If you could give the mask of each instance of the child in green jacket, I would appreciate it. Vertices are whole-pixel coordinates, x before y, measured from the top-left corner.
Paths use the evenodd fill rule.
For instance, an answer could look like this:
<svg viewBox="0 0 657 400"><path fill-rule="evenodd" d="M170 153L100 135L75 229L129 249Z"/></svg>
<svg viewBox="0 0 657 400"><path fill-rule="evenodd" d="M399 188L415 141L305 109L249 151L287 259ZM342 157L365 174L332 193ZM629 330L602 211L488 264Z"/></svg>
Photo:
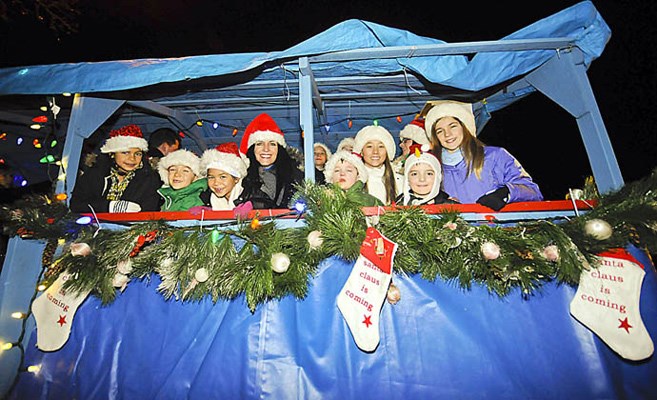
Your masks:
<svg viewBox="0 0 657 400"><path fill-rule="evenodd" d="M355 203L365 207L378 206L383 206L383 203L377 198L366 191L365 187L368 177L367 171L363 163L359 154L354 153L343 150L341 150L332 155L326 164L324 172L327 183L331 183L339 187L345 191L348 199Z"/></svg>
<svg viewBox="0 0 657 400"><path fill-rule="evenodd" d="M158 163L158 171L164 184L157 192L164 198L164 203L161 207L161 211L186 211L193 207L204 205L200 195L203 191L207 189L207 180L201 177L200 170L200 158L192 152L184 149L179 149L160 159Z"/></svg>

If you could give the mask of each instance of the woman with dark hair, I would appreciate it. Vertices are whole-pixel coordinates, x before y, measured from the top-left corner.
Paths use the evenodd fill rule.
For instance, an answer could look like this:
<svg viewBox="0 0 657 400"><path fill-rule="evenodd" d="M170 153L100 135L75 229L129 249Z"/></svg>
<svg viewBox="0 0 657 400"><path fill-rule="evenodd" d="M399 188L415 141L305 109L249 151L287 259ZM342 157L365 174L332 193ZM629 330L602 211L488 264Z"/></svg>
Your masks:
<svg viewBox="0 0 657 400"><path fill-rule="evenodd" d="M71 211L80 213L87 212L123 212L159 211L161 199L157 192L161 185L159 174L152 170L148 162L144 162L144 154L148 149L148 145L139 127L135 125L130 125L111 131L110 136L100 150L102 154L98 158L95 164L84 172L78 179L71 196L70 205Z"/></svg>
<svg viewBox="0 0 657 400"><path fill-rule="evenodd" d="M243 181L244 191L241 197L251 201L254 209L271 208L288 208L290 200L295 190L294 185L302 182L304 175L295 162L286 151L286 144L283 133L273 119L267 114L263 113L257 116L247 127L241 141L240 152L246 155L250 162L246 176Z"/></svg>
<svg viewBox="0 0 657 400"><path fill-rule="evenodd" d="M497 211L510 202L541 201L543 197L538 186L515 158L504 148L486 145L477 138L475 119L471 104L448 100L435 102L426 115L425 128L433 147L433 152L441 161L444 175L443 180L444 190L453 198L464 204L478 203Z"/></svg>

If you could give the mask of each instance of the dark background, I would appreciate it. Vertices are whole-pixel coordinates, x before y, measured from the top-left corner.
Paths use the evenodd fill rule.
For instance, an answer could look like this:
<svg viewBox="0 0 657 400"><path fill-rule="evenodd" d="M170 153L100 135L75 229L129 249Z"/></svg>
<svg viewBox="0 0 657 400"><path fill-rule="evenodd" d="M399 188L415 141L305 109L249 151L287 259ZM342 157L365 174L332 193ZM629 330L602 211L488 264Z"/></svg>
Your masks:
<svg viewBox="0 0 657 400"><path fill-rule="evenodd" d="M392 1L364 2L335 0L293 1L169 1L97 0L77 2L67 31L67 24L48 26L53 19L41 10L42 22L30 8L6 7L5 20L0 22L0 67L57 63L188 56L193 55L273 51L286 49L347 19L362 19L448 42L496 40L577 3L577 1L496 2ZM600 58L592 63L588 74L625 181L629 182L647 176L655 166L654 155L657 148L655 131L654 96L657 92L655 40L657 33L653 20L657 13L657 2L646 0L593 1L612 33L611 39ZM503 146L516 156L539 184L547 198L563 198L567 187L581 187L586 176L591 174L589 163L574 119L542 95L536 94L495 113L480 137L485 143Z"/></svg>

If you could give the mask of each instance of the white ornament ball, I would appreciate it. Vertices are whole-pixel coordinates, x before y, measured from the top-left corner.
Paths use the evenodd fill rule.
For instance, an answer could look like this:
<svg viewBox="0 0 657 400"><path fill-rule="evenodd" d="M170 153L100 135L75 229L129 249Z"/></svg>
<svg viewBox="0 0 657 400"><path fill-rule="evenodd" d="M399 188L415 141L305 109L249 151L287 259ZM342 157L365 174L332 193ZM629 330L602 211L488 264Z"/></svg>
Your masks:
<svg viewBox="0 0 657 400"><path fill-rule="evenodd" d="M458 225L454 222L447 222L442 226L445 228L453 231L457 229L458 227Z"/></svg>
<svg viewBox="0 0 657 400"><path fill-rule="evenodd" d="M123 291L125 288L130 279L129 277L125 275L120 273L116 273L112 281L113 288L114 287L119 288Z"/></svg>
<svg viewBox="0 0 657 400"><path fill-rule="evenodd" d="M209 274L206 268L200 268L196 270L194 275L194 279L199 282L204 282L208 280L209 276Z"/></svg>
<svg viewBox="0 0 657 400"><path fill-rule="evenodd" d="M87 256L91 254L91 250L90 246L86 243L81 242L83 243L72 243L70 247L70 251L73 256Z"/></svg>
<svg viewBox="0 0 657 400"><path fill-rule="evenodd" d="M387 294L387 301L391 304L396 304L401 298L401 294L399 288L395 285L391 283L388 289Z"/></svg>
<svg viewBox="0 0 657 400"><path fill-rule="evenodd" d="M318 230L312 230L308 235L307 240L309 244L310 249L315 250L319 248L320 248L323 243L323 241L322 232Z"/></svg>
<svg viewBox="0 0 657 400"><path fill-rule="evenodd" d="M559 248L555 245L548 245L550 246L546 246L543 250L543 255L547 260L551 262L555 262L558 261L559 257Z"/></svg>
<svg viewBox="0 0 657 400"><path fill-rule="evenodd" d="M132 263L130 259L124 259L126 260L122 260L117 263L117 269L119 273L126 275L133 271L132 264Z"/></svg>
<svg viewBox="0 0 657 400"><path fill-rule="evenodd" d="M598 240L605 240L611 237L613 230L610 224L603 220L599 219L592 219L587 221L584 227L586 234Z"/></svg>
<svg viewBox="0 0 657 400"><path fill-rule="evenodd" d="M454 239L454 243L449 247L451 248L455 248L461 245L463 240L459 237L455 237Z"/></svg>
<svg viewBox="0 0 657 400"><path fill-rule="evenodd" d="M500 247L496 244L492 242L486 242L481 245L481 251L483 255L486 260L493 260L497 259L500 255Z"/></svg>
<svg viewBox="0 0 657 400"><path fill-rule="evenodd" d="M272 254L270 262L271 262L271 267L274 272L279 273L283 273L287 271L290 265L290 261L289 257L285 254L280 252Z"/></svg>

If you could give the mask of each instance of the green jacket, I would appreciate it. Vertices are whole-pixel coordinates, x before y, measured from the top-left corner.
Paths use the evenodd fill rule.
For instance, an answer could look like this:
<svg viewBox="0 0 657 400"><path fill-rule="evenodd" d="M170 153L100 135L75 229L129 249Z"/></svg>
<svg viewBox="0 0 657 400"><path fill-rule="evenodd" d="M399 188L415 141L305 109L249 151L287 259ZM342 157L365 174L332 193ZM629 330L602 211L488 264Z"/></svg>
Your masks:
<svg viewBox="0 0 657 400"><path fill-rule="evenodd" d="M207 178L202 178L193 182L188 186L184 188L176 190L168 186L164 186L158 189L158 193L164 198L164 203L161 207L161 211L186 211L195 206L202 206L203 202L199 196L207 187Z"/></svg>
<svg viewBox="0 0 657 400"><path fill-rule="evenodd" d="M380 200L366 191L365 185L362 181L358 180L348 189L346 191L346 196L349 201L357 204L363 207L382 206L384 205Z"/></svg>

